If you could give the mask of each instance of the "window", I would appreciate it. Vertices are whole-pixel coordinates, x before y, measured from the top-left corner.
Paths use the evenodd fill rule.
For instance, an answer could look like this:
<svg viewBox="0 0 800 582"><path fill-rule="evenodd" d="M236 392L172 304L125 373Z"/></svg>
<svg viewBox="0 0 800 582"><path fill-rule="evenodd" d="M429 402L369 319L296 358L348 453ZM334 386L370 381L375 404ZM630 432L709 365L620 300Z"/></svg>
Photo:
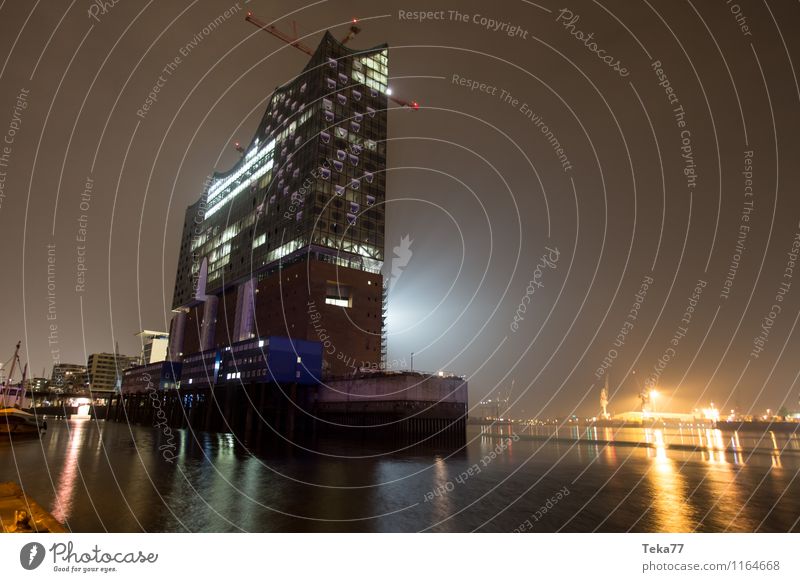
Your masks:
<svg viewBox="0 0 800 582"><path fill-rule="evenodd" d="M348 308L352 308L352 292L350 286L344 286L335 281L327 281L325 304Z"/></svg>

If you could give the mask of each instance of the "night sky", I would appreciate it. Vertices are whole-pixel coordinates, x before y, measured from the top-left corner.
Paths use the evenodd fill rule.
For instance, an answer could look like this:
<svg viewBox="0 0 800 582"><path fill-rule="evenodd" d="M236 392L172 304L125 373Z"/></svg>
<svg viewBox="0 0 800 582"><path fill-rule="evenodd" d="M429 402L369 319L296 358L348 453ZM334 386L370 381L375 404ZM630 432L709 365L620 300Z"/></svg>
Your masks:
<svg viewBox="0 0 800 582"><path fill-rule="evenodd" d="M250 141L273 89L300 72L308 57L244 21L247 10L289 32L293 18L306 43L315 47L325 28L341 39L355 16L364 30L349 45L366 48L388 41L390 82L396 97L420 102L420 110L389 112L386 274L390 274L393 250L408 235L411 255L391 288L389 358L421 370L458 372L469 377L471 402L510 393L514 417L598 413L598 392L608 376L613 413L635 408L638 382L654 381L664 395L659 408L687 411L712 401L725 410L798 409L800 270L792 271L800 225L798 144L800 93L793 65L800 65L800 5L795 2L664 0L553 3L549 0L457 3L203 1L98 3L77 0L70 3L0 2L0 251L4 274L0 354L5 362L19 339L33 375L49 374L54 359L85 364L87 354L106 350L137 354L139 329L167 329L184 210L199 197L207 174L228 169L239 156L230 144ZM157 101L141 109L161 76ZM55 260L55 280L48 287L48 260Z"/></svg>

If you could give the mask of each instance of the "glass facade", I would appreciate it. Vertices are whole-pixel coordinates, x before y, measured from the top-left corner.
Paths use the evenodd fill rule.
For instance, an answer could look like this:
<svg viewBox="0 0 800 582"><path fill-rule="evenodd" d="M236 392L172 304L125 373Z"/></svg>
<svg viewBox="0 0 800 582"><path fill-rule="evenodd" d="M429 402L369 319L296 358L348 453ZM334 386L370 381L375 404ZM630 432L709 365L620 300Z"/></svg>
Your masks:
<svg viewBox="0 0 800 582"><path fill-rule="evenodd" d="M303 72L289 83L275 90L254 138L237 164L227 172L213 174L201 199L187 210L175 287L173 308L195 304L198 281L206 294L216 294L251 277L262 277L278 265L303 259L311 251L317 259L373 273L381 271L384 245L388 51L386 45L360 51L347 48L327 33Z"/></svg>

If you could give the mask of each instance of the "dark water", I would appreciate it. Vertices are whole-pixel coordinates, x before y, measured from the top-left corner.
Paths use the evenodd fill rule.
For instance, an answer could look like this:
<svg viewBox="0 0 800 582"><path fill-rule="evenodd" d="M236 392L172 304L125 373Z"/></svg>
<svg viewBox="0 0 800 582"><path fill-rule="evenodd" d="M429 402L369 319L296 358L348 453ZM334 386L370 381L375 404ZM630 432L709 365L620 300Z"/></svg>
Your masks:
<svg viewBox="0 0 800 582"><path fill-rule="evenodd" d="M347 458L287 450L251 453L230 435L176 433L177 458L170 464L158 449L165 446L164 435L149 427L76 420L52 422L42 439L0 441L0 481L14 480L73 531L369 531L512 531L526 522L528 531L798 531L800 514L800 453L790 440L777 440L734 453L724 450L696 452L661 447L664 435L627 435L643 441L653 439L655 447L606 446L589 442L543 442L540 435L523 435L516 441L482 433L479 427L470 427L468 448L459 452L417 450L369 458ZM351 457L371 454L368 446L326 443L327 450ZM744 443L762 443L761 435L735 435ZM735 436L722 434L712 438L726 444ZM683 435L667 435L668 442Z"/></svg>

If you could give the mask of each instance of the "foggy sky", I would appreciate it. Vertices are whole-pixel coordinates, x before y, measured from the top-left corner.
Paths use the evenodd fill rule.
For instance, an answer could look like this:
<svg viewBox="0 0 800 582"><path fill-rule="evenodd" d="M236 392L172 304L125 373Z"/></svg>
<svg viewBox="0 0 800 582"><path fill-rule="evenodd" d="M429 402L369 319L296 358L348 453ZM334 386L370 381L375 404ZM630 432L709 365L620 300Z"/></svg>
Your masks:
<svg viewBox="0 0 800 582"><path fill-rule="evenodd" d="M292 17L314 47L327 27L341 39L351 17L361 17L363 30L350 46L390 45L389 68L394 94L420 103L420 110L389 112L386 265L404 234L412 238L412 256L393 288L390 301L390 359L408 362L413 351L415 369L455 371L469 377L471 403L508 392L514 379L512 416L597 414L602 360L607 357L612 412L634 408L637 388L630 371L642 378L654 373L671 409L686 410L713 402L728 409L798 408L797 320L800 303L800 273L785 277L800 218L797 165L800 93L791 64L800 62L800 6L793 2L742 3L739 21L724 0L710 1L449 3L325 2L309 6L293 2L120 2L92 19L88 0L78 0L72 7L11 2L1 4L0 134L11 139L0 172L0 251L4 268L0 359L6 361L19 339L33 374L49 376L53 360L84 363L89 352L137 353L139 329L167 329L184 210L199 197L205 176L235 163L234 141L250 142L272 90L301 71L308 57L243 21L247 9L288 31ZM444 11L443 19L418 22L398 11ZM752 196L745 195L745 153L752 152ZM137 115L161 75L161 87L149 110ZM600 60L595 49L618 60L626 76ZM48 256L55 256L55 284L48 289ZM207 34L203 29L228 10L233 13ZM643 300L636 298L643 280L653 278ZM563 8L580 17L568 29ZM782 282L791 283L781 301L776 299ZM730 277L738 240L741 259ZM472 91L459 78L486 85ZM670 104L661 68L675 96ZM627 316L640 300L635 321Z"/></svg>

